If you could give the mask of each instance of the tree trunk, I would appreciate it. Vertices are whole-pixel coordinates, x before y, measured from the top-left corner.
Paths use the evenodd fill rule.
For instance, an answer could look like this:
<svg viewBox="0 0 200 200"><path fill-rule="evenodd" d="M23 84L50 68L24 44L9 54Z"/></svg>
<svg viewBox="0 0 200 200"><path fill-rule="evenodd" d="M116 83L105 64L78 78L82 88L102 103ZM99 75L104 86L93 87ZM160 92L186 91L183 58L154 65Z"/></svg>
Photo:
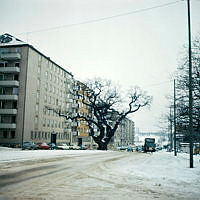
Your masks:
<svg viewBox="0 0 200 200"><path fill-rule="evenodd" d="M107 143L103 142L99 142L98 145L98 150L107 150Z"/></svg>

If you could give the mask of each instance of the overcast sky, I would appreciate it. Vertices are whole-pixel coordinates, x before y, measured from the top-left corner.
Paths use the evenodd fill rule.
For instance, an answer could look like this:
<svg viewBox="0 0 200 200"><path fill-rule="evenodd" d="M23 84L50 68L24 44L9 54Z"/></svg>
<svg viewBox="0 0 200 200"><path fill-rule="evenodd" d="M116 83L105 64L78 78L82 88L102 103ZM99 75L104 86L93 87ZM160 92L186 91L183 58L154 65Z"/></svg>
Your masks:
<svg viewBox="0 0 200 200"><path fill-rule="evenodd" d="M58 64L73 74L76 79L84 80L89 78L98 77L107 78L119 83L124 88L130 86L138 85L152 95L154 100L150 110L146 109L139 111L130 117L135 121L135 122L140 131L159 131L160 116L168 111L165 96L169 94L173 94L173 82L170 78L175 71L183 49L183 45L187 43L188 38L187 29L187 0L173 0L0 0L0 34L8 33L17 37L20 39L29 43ZM200 0L191 0L191 9L192 31L193 36L200 32Z"/></svg>

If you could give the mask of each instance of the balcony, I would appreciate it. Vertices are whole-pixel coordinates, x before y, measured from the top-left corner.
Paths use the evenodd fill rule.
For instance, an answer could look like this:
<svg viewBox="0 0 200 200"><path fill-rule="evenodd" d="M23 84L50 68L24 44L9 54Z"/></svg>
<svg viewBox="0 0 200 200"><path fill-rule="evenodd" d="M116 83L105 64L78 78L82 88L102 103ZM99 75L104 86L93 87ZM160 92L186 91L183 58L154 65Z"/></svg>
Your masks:
<svg viewBox="0 0 200 200"><path fill-rule="evenodd" d="M0 73L19 73L20 72L20 68L18 67L0 67Z"/></svg>
<svg viewBox="0 0 200 200"><path fill-rule="evenodd" d="M0 114L11 115L16 115L17 113L17 109L0 109Z"/></svg>
<svg viewBox="0 0 200 200"><path fill-rule="evenodd" d="M20 53L4 53L0 54L0 59L5 60L20 60L21 58L21 57Z"/></svg>
<svg viewBox="0 0 200 200"><path fill-rule="evenodd" d="M0 123L0 129L16 129L16 124L14 123Z"/></svg>
<svg viewBox="0 0 200 200"><path fill-rule="evenodd" d="M18 95L0 95L0 100L18 100Z"/></svg>
<svg viewBox="0 0 200 200"><path fill-rule="evenodd" d="M19 81L13 80L3 80L5 81L0 81L0 86L6 86L15 87L19 87Z"/></svg>

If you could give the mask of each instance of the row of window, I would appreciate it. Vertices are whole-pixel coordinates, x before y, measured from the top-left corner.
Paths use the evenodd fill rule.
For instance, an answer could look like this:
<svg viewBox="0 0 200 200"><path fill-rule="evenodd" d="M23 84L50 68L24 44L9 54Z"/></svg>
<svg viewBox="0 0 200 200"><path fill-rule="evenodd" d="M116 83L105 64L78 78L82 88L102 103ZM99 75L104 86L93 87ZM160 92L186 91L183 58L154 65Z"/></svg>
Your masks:
<svg viewBox="0 0 200 200"><path fill-rule="evenodd" d="M17 109L17 101L10 101L0 100L0 109Z"/></svg>
<svg viewBox="0 0 200 200"><path fill-rule="evenodd" d="M50 84L46 83L45 86L45 90L46 92L50 92L51 93L59 96L65 98L65 96L66 92L63 90L55 87Z"/></svg>
<svg viewBox="0 0 200 200"><path fill-rule="evenodd" d="M0 67L20 67L20 63L18 62L13 62L15 63L11 62L13 63L8 63L7 61L5 62L0 62Z"/></svg>
<svg viewBox="0 0 200 200"><path fill-rule="evenodd" d="M35 131L31 131L31 139L38 139L36 140L45 139L49 139L51 138L51 134L53 133L49 132L43 132L37 131L39 132ZM64 139L68 140L69 138L69 134L67 133L56 133L56 138L59 139Z"/></svg>
<svg viewBox="0 0 200 200"><path fill-rule="evenodd" d="M10 131L6 130L1 132L0 133L0 138L9 139L13 139L17 136L15 136L15 131Z"/></svg>
<svg viewBox="0 0 200 200"><path fill-rule="evenodd" d="M17 74L9 74L11 73L7 74L2 74L4 73L0 74L0 80L5 81L10 81L17 80L18 82L19 78L19 75Z"/></svg>
<svg viewBox="0 0 200 200"><path fill-rule="evenodd" d="M0 87L0 95L18 95L19 91L19 89L17 88L6 88Z"/></svg>
<svg viewBox="0 0 200 200"><path fill-rule="evenodd" d="M56 76L55 76L51 73L49 71L49 74L47 70L45 73L45 77L47 81L48 79L50 82L54 82L56 84L60 84L58 85L64 86L65 85L65 81Z"/></svg>
<svg viewBox="0 0 200 200"><path fill-rule="evenodd" d="M44 63L46 67L54 74L57 73L61 78L61 76L65 78L71 78L71 75L70 75L62 69L47 59L42 57L43 56L39 56L38 64L38 68L42 68L41 67ZM43 63L42 60L44 59L45 59Z"/></svg>
<svg viewBox="0 0 200 200"><path fill-rule="evenodd" d="M60 128L64 129L65 125L65 123L64 122L56 121L58 120L54 120L50 119L52 120L44 118L43 121L43 127L59 128Z"/></svg>
<svg viewBox="0 0 200 200"><path fill-rule="evenodd" d="M44 96L44 103L48 103L49 104L64 107L62 106L67 106L67 103L66 102L54 97L50 96L47 97L46 93Z"/></svg>
<svg viewBox="0 0 200 200"><path fill-rule="evenodd" d="M4 124L8 123L8 124L12 123L16 123L16 116L6 115L0 115L0 123L4 123Z"/></svg>

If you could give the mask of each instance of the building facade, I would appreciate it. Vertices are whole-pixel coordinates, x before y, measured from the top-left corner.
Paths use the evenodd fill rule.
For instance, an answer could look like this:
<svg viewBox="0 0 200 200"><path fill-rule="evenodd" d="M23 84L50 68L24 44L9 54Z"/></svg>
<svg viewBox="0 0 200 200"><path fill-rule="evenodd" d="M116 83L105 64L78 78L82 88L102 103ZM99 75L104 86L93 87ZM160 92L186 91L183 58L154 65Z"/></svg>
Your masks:
<svg viewBox="0 0 200 200"><path fill-rule="evenodd" d="M113 143L115 147L119 147L124 146L134 145L135 141L134 143L135 133L135 123L131 120L127 118L123 119L120 125L119 125L113 138Z"/></svg>
<svg viewBox="0 0 200 200"><path fill-rule="evenodd" d="M57 109L61 109L73 113L73 109L75 102L71 93L73 90L74 80L73 75L58 65L50 59L30 45L23 42L15 38L8 34L5 34L0 37L1 44L0 42L0 144L21 144L25 141L31 141L37 142L41 141L46 142L51 142L52 133L56 138L56 142L66 142L70 143L72 139L71 136L72 126L65 119L60 117L52 111L46 109L45 106L49 106Z"/></svg>
<svg viewBox="0 0 200 200"><path fill-rule="evenodd" d="M134 121L131 120L125 117L119 125L116 131L109 144L109 148L113 148L116 149L118 147L128 146L132 146L135 145L135 125Z"/></svg>

